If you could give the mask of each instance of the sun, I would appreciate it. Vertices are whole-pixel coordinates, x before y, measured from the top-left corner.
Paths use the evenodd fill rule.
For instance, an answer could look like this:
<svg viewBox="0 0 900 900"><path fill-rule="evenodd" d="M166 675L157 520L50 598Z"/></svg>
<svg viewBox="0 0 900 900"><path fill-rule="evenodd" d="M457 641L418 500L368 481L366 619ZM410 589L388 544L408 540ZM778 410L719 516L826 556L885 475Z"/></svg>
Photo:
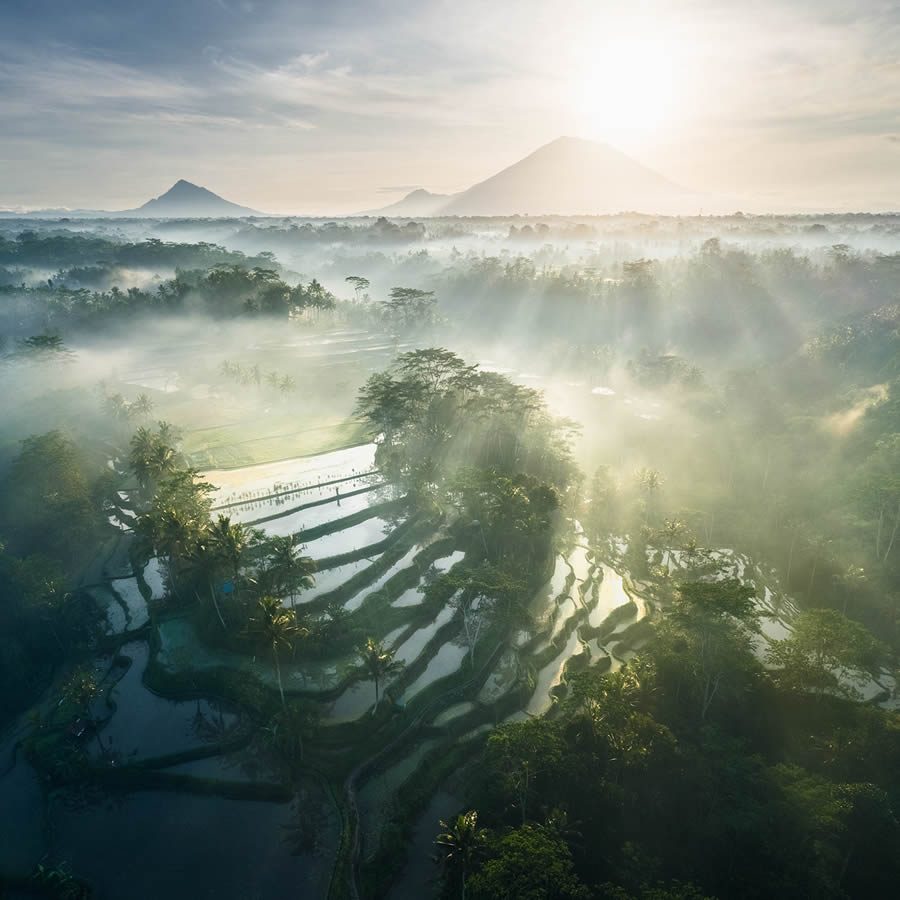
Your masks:
<svg viewBox="0 0 900 900"><path fill-rule="evenodd" d="M617 39L584 54L582 63L574 74L573 94L578 133L586 137L621 145L644 144L657 133L667 128L679 113L680 104L679 85L682 68L677 61L672 45L663 39Z"/></svg>

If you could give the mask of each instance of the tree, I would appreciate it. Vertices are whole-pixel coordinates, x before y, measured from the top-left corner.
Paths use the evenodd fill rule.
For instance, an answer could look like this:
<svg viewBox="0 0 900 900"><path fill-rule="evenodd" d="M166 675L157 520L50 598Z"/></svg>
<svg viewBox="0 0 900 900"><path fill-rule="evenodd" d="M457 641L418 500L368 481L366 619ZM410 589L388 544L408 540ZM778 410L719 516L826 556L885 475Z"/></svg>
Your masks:
<svg viewBox="0 0 900 900"><path fill-rule="evenodd" d="M379 687L381 683L392 675L398 673L403 667L403 662L394 659L395 651L387 648L380 642L369 636L363 646L358 649L358 656L363 666L374 683L375 691L375 701L372 711L373 717L377 709L379 701Z"/></svg>
<svg viewBox="0 0 900 900"><path fill-rule="evenodd" d="M488 626L495 612L497 603L505 602L502 612L509 616L513 601L525 592L526 586L524 582L497 568L486 563L478 568L449 573L443 577L443 582L456 592L450 603L459 611L462 619L465 644L469 649L470 663L474 669L476 647L483 630Z"/></svg>
<svg viewBox="0 0 900 900"><path fill-rule="evenodd" d="M758 612L754 603L754 591L734 578L716 582L690 582L680 584L671 609L659 632L661 648L669 658L677 658L694 683L700 720L704 721L712 703L731 679L738 680L740 671L746 674L756 668L749 650L749 634L758 630Z"/></svg>
<svg viewBox="0 0 900 900"><path fill-rule="evenodd" d="M221 514L210 524L203 538L204 542L215 559L219 561L230 579L236 595L238 594L241 572L249 550L261 540L262 535L258 530L249 528L240 522L232 523L229 516Z"/></svg>
<svg viewBox="0 0 900 900"><path fill-rule="evenodd" d="M149 417L152 413L155 405L152 399L146 393L141 393L131 406L131 410L136 414L142 417Z"/></svg>
<svg viewBox="0 0 900 900"><path fill-rule="evenodd" d="M863 511L875 518L874 537L874 551L877 559L886 562L895 544L900 524L900 460L900 434L890 434L878 441L874 452L870 455L857 478L855 490Z"/></svg>
<svg viewBox="0 0 900 900"><path fill-rule="evenodd" d="M587 900L589 893L575 872L570 850L566 843L554 835L552 830L543 826L523 824L521 827L488 844L485 860L472 875L469 883L473 900Z"/></svg>
<svg viewBox="0 0 900 900"><path fill-rule="evenodd" d="M136 476L142 488L154 485L159 479L175 470L177 463L177 453L173 444L163 438L162 426L155 432L141 425L131 438L129 453L129 467Z"/></svg>
<svg viewBox="0 0 900 900"><path fill-rule="evenodd" d="M292 647L297 638L308 634L308 630L298 625L294 615L284 610L277 598L267 596L258 600L258 611L250 620L250 630L271 647L282 706L286 706L280 666L279 651L280 647Z"/></svg>
<svg viewBox="0 0 900 900"><path fill-rule="evenodd" d="M65 650L58 625L67 597L65 573L56 561L41 554L35 554L22 559L12 558L11 573L22 593L22 598L25 609L32 613L49 628L60 650Z"/></svg>
<svg viewBox="0 0 900 900"><path fill-rule="evenodd" d="M640 487L646 492L647 498L647 520L652 524L656 519L656 512L657 496L664 482L662 475L656 470L644 467L637 471L636 478Z"/></svg>
<svg viewBox="0 0 900 900"><path fill-rule="evenodd" d="M490 770L496 773L505 792L514 798L514 803L518 807L523 825L527 820L530 798L540 777L551 772L562 760L563 744L557 727L551 722L541 719L530 719L526 721L502 724L487 738L486 761Z"/></svg>
<svg viewBox="0 0 900 900"><path fill-rule="evenodd" d="M487 831L477 826L478 812L473 810L458 815L450 826L441 819L440 826L443 830L436 838L435 843L439 849L437 859L441 866L446 880L452 884L459 883L461 900L465 900L467 879L474 864L484 849L487 838Z"/></svg>
<svg viewBox="0 0 900 900"><path fill-rule="evenodd" d="M301 555L303 546L294 535L273 538L269 544L263 578L266 582L266 587L280 596L289 596L292 610L295 608L295 596L298 591L312 588L315 583L316 562L310 557Z"/></svg>
<svg viewBox="0 0 900 900"><path fill-rule="evenodd" d="M425 328L435 323L437 319L435 292L413 288L395 287L390 290L390 299L380 304L388 321L399 331L410 331Z"/></svg>
<svg viewBox="0 0 900 900"><path fill-rule="evenodd" d="M856 699L860 694L848 681L861 678L853 671L876 665L881 655L881 648L865 627L832 609L814 608L803 612L795 619L791 637L772 643L767 654L768 661L774 668L774 678L785 689L801 693L812 693L820 697L826 692Z"/></svg>
<svg viewBox="0 0 900 900"><path fill-rule="evenodd" d="M357 302L361 301L363 296L370 286L370 281L364 277L351 275L346 277L345 281L351 284L355 293Z"/></svg>
<svg viewBox="0 0 900 900"><path fill-rule="evenodd" d="M601 673L595 668L589 668L575 675L570 696L565 701L567 719L573 723L575 738L584 751L593 747L593 758L600 763L596 775L599 780L607 768L613 781L629 771L645 776L651 761L665 762L671 759L676 742L670 730L653 719L651 714L652 702L657 686L657 669L650 660L640 656L615 673Z"/></svg>
<svg viewBox="0 0 900 900"><path fill-rule="evenodd" d="M165 558L171 582L177 596L179 570L183 562L196 555L198 545L206 532L209 521L211 503L210 495L214 490L213 486L201 479L194 469L173 471L161 478L152 497L149 511L138 519L135 530L142 548L147 555L158 554Z"/></svg>
<svg viewBox="0 0 900 900"><path fill-rule="evenodd" d="M6 477L4 491L5 502L0 510L0 516L12 550L24 555L37 550L62 560L69 560L76 557L95 530L98 519L90 500L85 460L70 438L58 430L25 439Z"/></svg>

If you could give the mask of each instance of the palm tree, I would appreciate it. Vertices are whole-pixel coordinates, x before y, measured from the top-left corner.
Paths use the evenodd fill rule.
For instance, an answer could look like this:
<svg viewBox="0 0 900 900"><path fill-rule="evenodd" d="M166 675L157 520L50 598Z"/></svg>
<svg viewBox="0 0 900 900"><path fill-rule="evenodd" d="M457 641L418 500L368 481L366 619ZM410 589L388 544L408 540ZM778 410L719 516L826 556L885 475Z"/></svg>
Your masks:
<svg viewBox="0 0 900 900"><path fill-rule="evenodd" d="M134 402L131 407L132 411L137 414L145 417L150 415L154 408L154 402L147 394L141 393Z"/></svg>
<svg viewBox="0 0 900 900"><path fill-rule="evenodd" d="M177 578L177 561L185 559L194 547L197 539L197 532L194 523L178 509L174 507L160 509L156 514L150 514L139 521L139 525L145 521L152 535L151 539L158 554L165 557L170 580L173 589L178 597Z"/></svg>
<svg viewBox="0 0 900 900"><path fill-rule="evenodd" d="M211 523L206 533L206 543L213 556L223 567L231 578L235 593L237 594L240 572L248 550L258 538L258 534L254 529L249 529L241 523L232 523L229 516L219 515L215 522Z"/></svg>
<svg viewBox="0 0 900 900"><path fill-rule="evenodd" d="M387 649L384 645L370 636L363 645L357 651L362 664L374 682L375 690L375 701L372 711L373 717L377 709L379 701L379 685L382 680L400 671L403 667L403 663L394 659L394 650Z"/></svg>
<svg viewBox="0 0 900 900"><path fill-rule="evenodd" d="M142 487L157 481L163 476L175 471L177 454L174 448L162 435L162 428L157 435L143 425L137 429L130 442L129 463L130 467L137 477Z"/></svg>
<svg viewBox="0 0 900 900"><path fill-rule="evenodd" d="M440 849L437 860L451 878L459 880L461 900L465 900L466 892L466 879L473 862L484 846L487 836L486 830L477 826L478 812L473 810L457 816L451 826L441 820L440 827L445 830L437 836L435 843Z"/></svg>
<svg viewBox="0 0 900 900"><path fill-rule="evenodd" d="M267 573L277 590L290 597L291 609L295 608L295 596L298 591L312 588L315 583L313 574L316 570L316 562L310 557L301 555L302 545L293 534L285 537L276 537L271 542L267 562Z"/></svg>
<svg viewBox="0 0 900 900"><path fill-rule="evenodd" d="M153 451L155 441L153 433L146 427L140 426L130 440L129 466L136 476L142 487L146 487L149 480L150 459Z"/></svg>
<svg viewBox="0 0 900 900"><path fill-rule="evenodd" d="M201 536L194 547L190 556L190 561L197 575L206 581L214 608L223 630L227 629L225 621L218 602L215 583L220 562L205 537ZM199 593L195 592L198 602L200 601Z"/></svg>
<svg viewBox="0 0 900 900"><path fill-rule="evenodd" d="M280 668L279 649L282 645L291 647L297 638L308 634L308 630L298 625L294 615L285 611L276 597L264 596L258 602L258 613L251 619L250 627L262 640L271 645L282 706L286 705Z"/></svg>

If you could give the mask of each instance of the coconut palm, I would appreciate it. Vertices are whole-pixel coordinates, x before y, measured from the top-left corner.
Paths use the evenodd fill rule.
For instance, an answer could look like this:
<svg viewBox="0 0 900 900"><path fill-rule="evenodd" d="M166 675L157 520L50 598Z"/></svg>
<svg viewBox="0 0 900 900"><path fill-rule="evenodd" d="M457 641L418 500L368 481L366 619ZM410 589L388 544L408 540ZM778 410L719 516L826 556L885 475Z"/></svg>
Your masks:
<svg viewBox="0 0 900 900"><path fill-rule="evenodd" d="M211 553L232 580L236 595L241 571L249 549L260 539L258 531L248 528L242 523L232 523L229 516L219 515L217 519L209 525L204 540Z"/></svg>
<svg viewBox="0 0 900 900"><path fill-rule="evenodd" d="M141 393L136 399L131 406L131 411L140 416L145 417L149 416L152 412L154 408L154 402L147 394Z"/></svg>
<svg viewBox="0 0 900 900"><path fill-rule="evenodd" d="M297 638L307 635L309 630L298 625L294 615L284 610L276 597L264 596L259 600L257 613L250 620L250 630L259 636L261 640L271 645L282 706L286 706L280 667L279 650L282 646L292 647Z"/></svg>
<svg viewBox="0 0 900 900"><path fill-rule="evenodd" d="M381 681L403 669L403 663L394 659L394 650L387 649L384 645L370 636L363 645L357 651L362 664L374 682L375 690L375 701L372 711L373 717L378 706L379 698L379 688Z"/></svg>
<svg viewBox="0 0 900 900"><path fill-rule="evenodd" d="M129 465L143 488L155 482L165 475L172 473L176 467L177 453L169 441L163 438L161 432L155 434L148 428L142 426L137 429L130 442Z"/></svg>
<svg viewBox="0 0 900 900"><path fill-rule="evenodd" d="M295 596L298 591L310 589L316 583L313 574L316 570L316 562L310 557L301 555L302 545L294 535L283 537L276 537L270 542L266 568L266 572L276 590L283 596L287 595L290 599L292 610L295 606Z"/></svg>
<svg viewBox="0 0 900 900"><path fill-rule="evenodd" d="M487 837L486 829L477 827L478 813L473 810L457 816L453 823L449 825L441 820L440 827L445 830L437 836L435 843L439 849L437 860L441 865L449 879L460 882L460 900L465 900L467 876L479 853L483 850Z"/></svg>

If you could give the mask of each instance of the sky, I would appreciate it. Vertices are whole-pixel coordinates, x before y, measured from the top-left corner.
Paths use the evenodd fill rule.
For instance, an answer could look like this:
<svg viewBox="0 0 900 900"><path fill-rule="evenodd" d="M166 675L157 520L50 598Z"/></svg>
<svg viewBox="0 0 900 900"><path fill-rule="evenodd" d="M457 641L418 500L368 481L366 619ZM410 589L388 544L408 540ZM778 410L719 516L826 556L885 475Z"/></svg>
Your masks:
<svg viewBox="0 0 900 900"><path fill-rule="evenodd" d="M0 208L133 208L185 178L243 205L274 213L336 215L385 206L415 187L450 193L482 180L563 134L605 141L687 188L734 197L735 207L758 211L900 210L900 2L813 0L613 2L602 0L422 0L402 3L389 0L1 0L0 5Z"/></svg>

